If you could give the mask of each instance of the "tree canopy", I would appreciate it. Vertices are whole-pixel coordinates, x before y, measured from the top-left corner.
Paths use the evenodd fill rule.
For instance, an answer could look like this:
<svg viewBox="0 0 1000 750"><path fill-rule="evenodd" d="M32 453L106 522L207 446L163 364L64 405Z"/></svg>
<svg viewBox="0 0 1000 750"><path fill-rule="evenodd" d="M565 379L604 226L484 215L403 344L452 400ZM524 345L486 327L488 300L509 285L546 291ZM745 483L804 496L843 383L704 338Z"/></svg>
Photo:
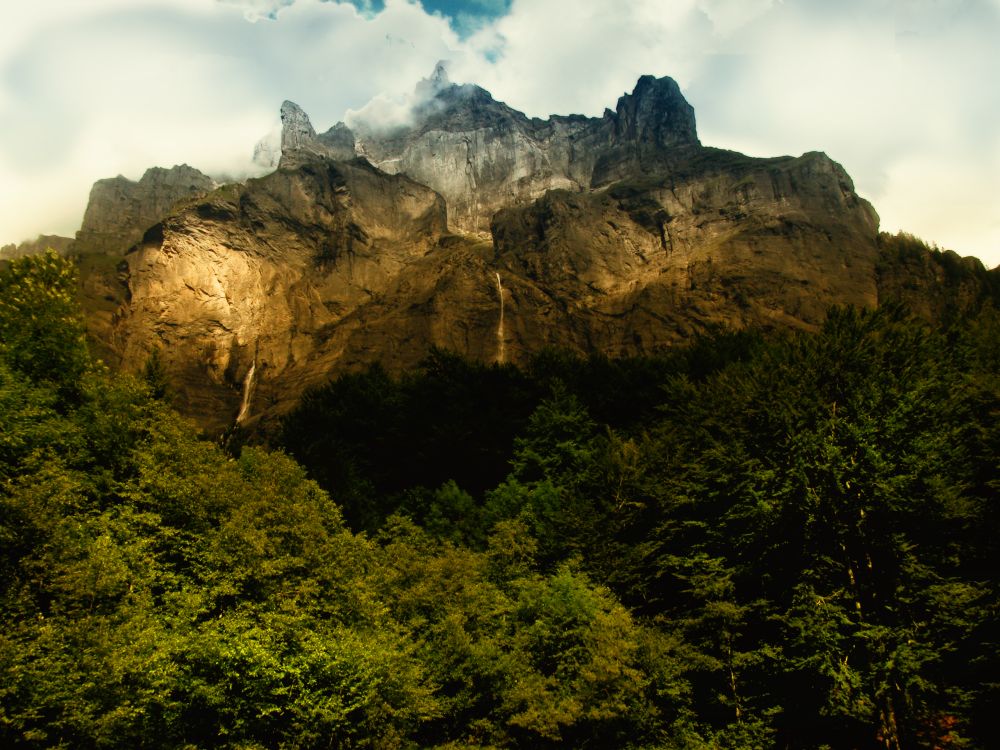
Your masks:
<svg viewBox="0 0 1000 750"><path fill-rule="evenodd" d="M394 378L379 368L341 378L310 395L273 447L245 446L235 456L201 437L170 408L155 360L142 378L111 374L88 355L71 293L72 269L67 260L49 255L14 261L0 273L0 743L5 747L456 748L630 747L635 748L947 748L995 746L1000 597L997 572L1000 471L1000 316L988 305L939 327L915 321L900 308L832 311L822 331L787 335L719 334L655 359L583 360L548 351L524 369L475 364L435 351L421 371Z"/></svg>

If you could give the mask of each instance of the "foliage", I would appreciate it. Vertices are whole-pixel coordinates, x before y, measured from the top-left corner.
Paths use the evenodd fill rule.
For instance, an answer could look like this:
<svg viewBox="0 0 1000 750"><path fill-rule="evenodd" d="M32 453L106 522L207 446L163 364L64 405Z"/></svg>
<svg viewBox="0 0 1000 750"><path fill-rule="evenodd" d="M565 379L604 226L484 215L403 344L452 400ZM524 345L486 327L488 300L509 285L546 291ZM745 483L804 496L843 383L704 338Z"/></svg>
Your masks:
<svg viewBox="0 0 1000 750"><path fill-rule="evenodd" d="M51 249L45 253L12 260L0 275L0 349L8 365L35 380L53 383L68 393L75 391L75 386L88 364L82 317L75 301L76 279L74 265Z"/></svg>
<svg viewBox="0 0 1000 750"><path fill-rule="evenodd" d="M916 322L897 309L832 311L821 332L777 337L723 333L656 360L578 360L548 351L526 368L477 366L436 351L421 372L395 378L377 368L333 382L289 419L283 440L296 457L247 445L235 458L199 438L164 400L162 369L153 359L143 378L113 377L89 360L66 286L72 278L60 259L45 255L0 272L0 731L2 747L365 747L950 748L995 746L1000 597L997 573L1000 471L1000 317L988 304L942 328Z"/></svg>

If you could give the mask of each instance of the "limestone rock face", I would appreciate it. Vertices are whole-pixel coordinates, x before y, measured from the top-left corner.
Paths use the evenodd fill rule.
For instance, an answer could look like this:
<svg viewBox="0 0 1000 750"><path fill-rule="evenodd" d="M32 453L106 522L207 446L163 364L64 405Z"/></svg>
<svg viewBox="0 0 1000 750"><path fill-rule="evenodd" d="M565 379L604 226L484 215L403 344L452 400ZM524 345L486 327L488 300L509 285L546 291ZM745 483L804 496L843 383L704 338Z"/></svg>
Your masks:
<svg viewBox="0 0 1000 750"><path fill-rule="evenodd" d="M292 102L286 100L281 107L282 130L281 139L281 152L279 167L292 167L321 158L337 160L349 160L355 158L355 143L353 133L343 123L339 123L322 135L317 135L308 116L299 106ZM261 142L258 146L257 160L261 161Z"/></svg>
<svg viewBox="0 0 1000 750"><path fill-rule="evenodd" d="M501 210L492 221L498 265L506 270L512 301L507 307L508 352L516 359L544 345L567 346L580 352L598 351L614 356L651 352L711 328L813 328L821 324L830 305L850 304L867 308L877 305L877 218L869 206L858 198L844 169L820 153L769 160L752 159L728 152L706 149L697 160L670 176L619 182L606 190L582 194L554 191L529 206Z"/></svg>
<svg viewBox="0 0 1000 750"><path fill-rule="evenodd" d="M178 202L212 191L216 184L212 179L188 165L179 165L168 169L157 167L147 170L137 183L122 176L100 180L93 185L81 228L77 235L73 251L77 253L101 253L120 255L142 238L144 231L168 214Z"/></svg>
<svg viewBox="0 0 1000 750"><path fill-rule="evenodd" d="M284 104L281 168L267 177L224 187L180 205L149 229L126 259L127 300L116 313L112 342L126 369L140 369L154 348L159 348L183 410L214 432L233 424L263 425L293 407L304 391L336 374L377 362L396 370L414 366L436 345L482 361L522 361L544 346L612 355L649 354L712 327L813 328L821 323L830 305L874 306L879 303L878 218L870 205L858 197L845 170L822 153L762 160L699 145L693 112L672 79L645 77L601 119L577 116L528 119L475 86L451 84L442 68L419 85L410 125L387 132L360 121L317 134L301 108Z"/></svg>
<svg viewBox="0 0 1000 750"><path fill-rule="evenodd" d="M73 239L56 235L40 235L34 239L22 242L18 244L11 243L0 247L0 260L10 260L44 252L48 249L52 249L61 255L66 255L73 243Z"/></svg>
<svg viewBox="0 0 1000 750"><path fill-rule="evenodd" d="M129 300L116 319L116 344L126 368L139 369L154 348L160 348L183 410L199 416L206 427L218 430L233 422L242 409L244 383L252 370L256 381L249 384L263 410L288 407L306 386L322 381L345 344L345 336L359 324L351 317L359 307L391 290L399 281L400 271L432 251L445 229L445 205L438 194L401 176L384 175L365 163L338 163L326 161L280 171L243 185L229 185L187 205L150 229L126 259Z"/></svg>
<svg viewBox="0 0 1000 750"><path fill-rule="evenodd" d="M338 159L361 155L386 172L403 174L438 191L447 201L451 229L488 237L492 215L501 208L532 201L552 189L588 190L635 172L656 169L699 145L693 109L684 99L677 84L670 78L641 77L632 94L621 97L614 113L607 111L603 118L553 116L545 120L531 119L495 99L485 90L472 84L451 84L441 64L431 77L417 85L411 125L385 130L361 119L352 131L341 123L318 137L302 109L288 101L283 106L282 166L291 166L318 155Z"/></svg>

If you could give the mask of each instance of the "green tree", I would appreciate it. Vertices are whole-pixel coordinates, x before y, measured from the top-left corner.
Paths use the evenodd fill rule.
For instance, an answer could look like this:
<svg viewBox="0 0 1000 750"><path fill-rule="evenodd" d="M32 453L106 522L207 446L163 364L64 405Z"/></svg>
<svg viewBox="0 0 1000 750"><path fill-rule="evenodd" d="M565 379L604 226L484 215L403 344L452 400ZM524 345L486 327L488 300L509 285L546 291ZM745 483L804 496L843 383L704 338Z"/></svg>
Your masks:
<svg viewBox="0 0 1000 750"><path fill-rule="evenodd" d="M703 611L712 599L692 588L677 561L701 555L725 572L730 612L742 621L744 664L759 665L746 694L758 707L758 717L784 706L776 725L786 737L838 738L837 744L865 744L879 738L889 747L901 747L931 736L945 724L952 739L960 735L968 689L961 667L947 680L957 644L971 633L971 620L960 612L981 609L986 591L963 570L961 547L977 517L953 468L967 464L964 445L956 438L970 414L961 375L954 368L943 339L891 308L876 312L834 311L820 334L776 341L756 360L724 370L701 385L678 380L658 438L661 521L650 542L660 568L661 610L666 618L682 616L672 600ZM707 656L716 648L712 641L694 637L692 644Z"/></svg>
<svg viewBox="0 0 1000 750"><path fill-rule="evenodd" d="M13 260L0 273L0 353L13 368L38 381L50 382L58 386L65 395L76 394L81 376L89 365L82 316L75 300L76 272L73 263L49 249L43 254Z"/></svg>

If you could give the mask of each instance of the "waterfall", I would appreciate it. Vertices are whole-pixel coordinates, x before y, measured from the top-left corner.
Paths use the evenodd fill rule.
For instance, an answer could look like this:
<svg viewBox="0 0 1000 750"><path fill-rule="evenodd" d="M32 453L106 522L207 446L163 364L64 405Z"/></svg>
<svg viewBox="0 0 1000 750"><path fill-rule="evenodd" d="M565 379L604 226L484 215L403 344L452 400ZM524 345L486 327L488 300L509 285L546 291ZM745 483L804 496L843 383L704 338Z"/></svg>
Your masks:
<svg viewBox="0 0 1000 750"><path fill-rule="evenodd" d="M501 282L501 278L498 272L495 272L496 280L500 301L500 306L499 319L496 337L497 335L498 352L497 359L498 363L504 364L506 358L504 326L504 303L503 288Z"/></svg>
<svg viewBox="0 0 1000 750"><path fill-rule="evenodd" d="M242 424L248 416L255 383L254 379L255 375L256 357L255 357L247 374L243 384L243 393L241 405L238 415L236 419L236 424Z"/></svg>

